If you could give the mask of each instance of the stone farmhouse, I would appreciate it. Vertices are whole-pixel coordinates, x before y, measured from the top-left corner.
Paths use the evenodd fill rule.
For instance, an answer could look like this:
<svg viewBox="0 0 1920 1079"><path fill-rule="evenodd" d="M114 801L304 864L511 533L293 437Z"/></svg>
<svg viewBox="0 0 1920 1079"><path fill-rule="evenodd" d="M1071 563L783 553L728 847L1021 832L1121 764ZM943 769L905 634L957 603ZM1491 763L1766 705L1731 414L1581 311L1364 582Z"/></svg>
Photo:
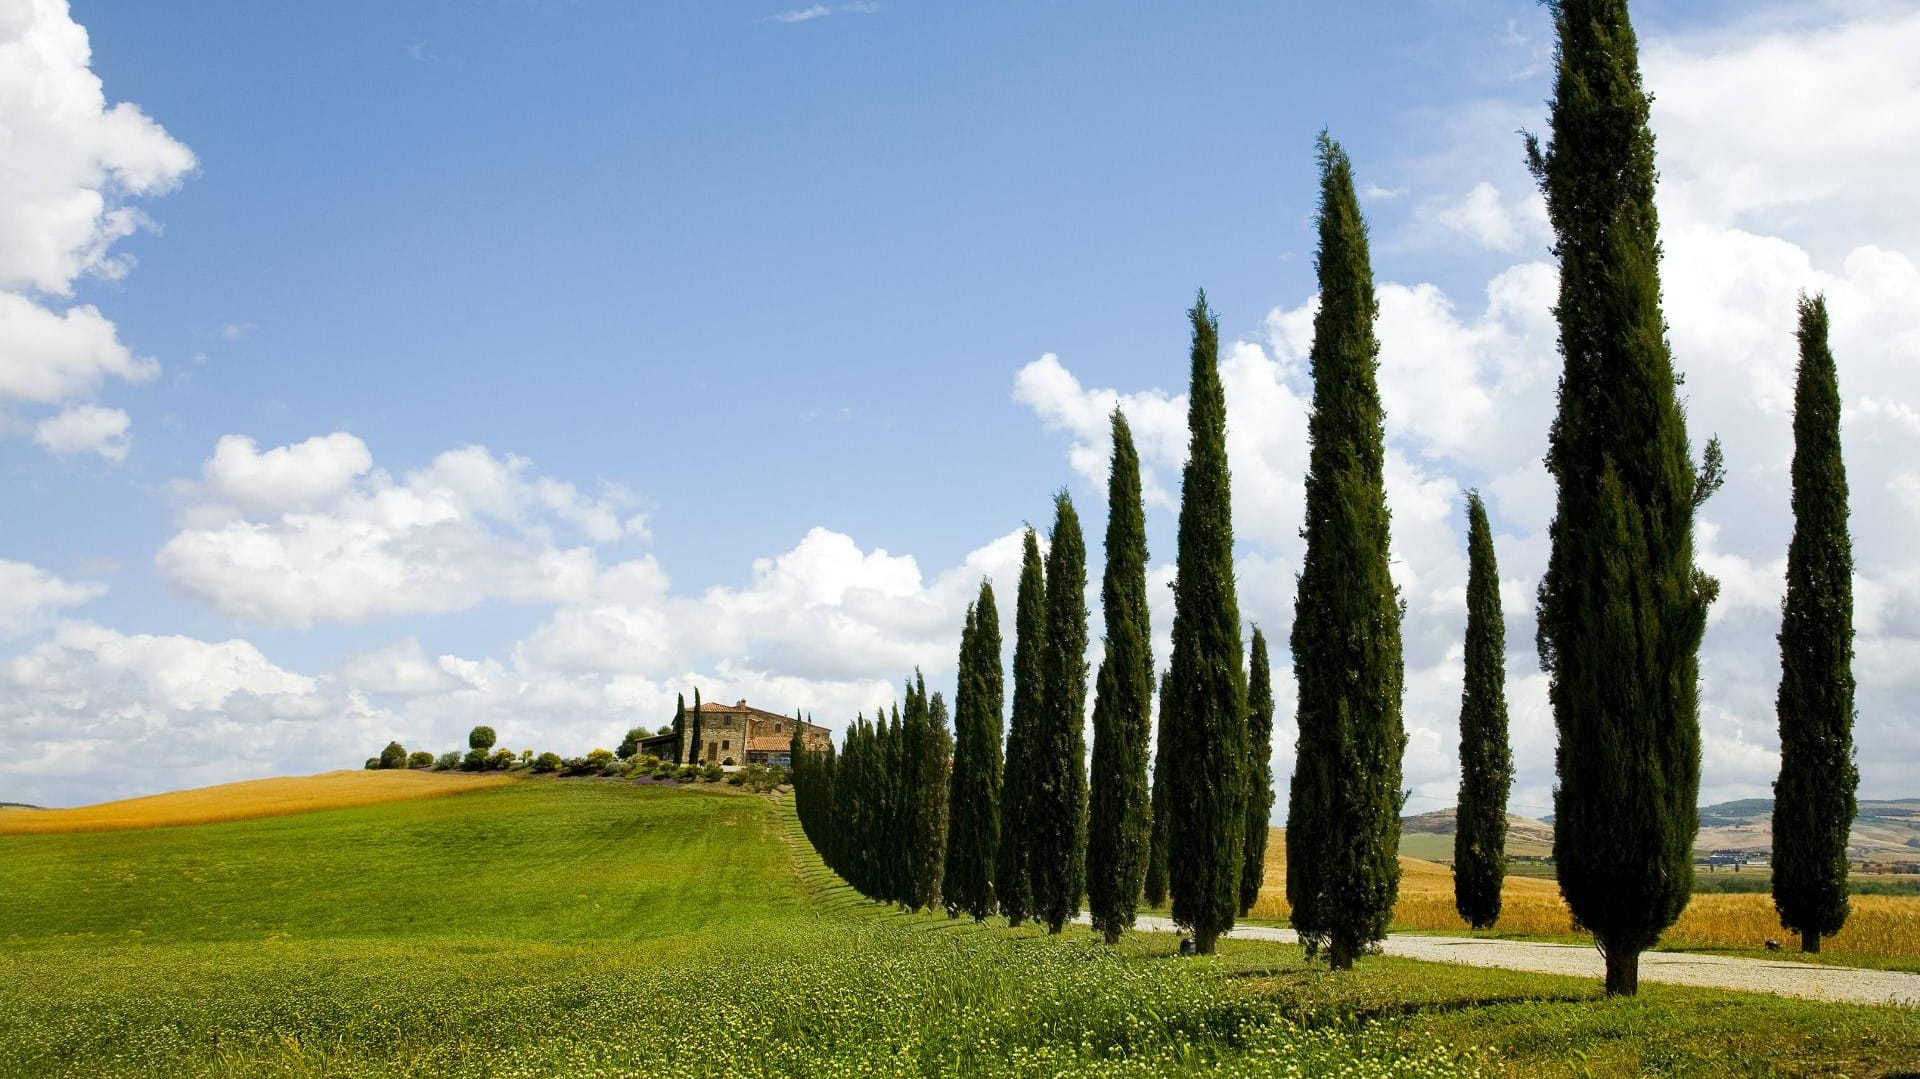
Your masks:
<svg viewBox="0 0 1920 1079"><path fill-rule="evenodd" d="M681 761L789 766L794 726L802 727L803 744L811 750L825 750L831 743L831 733L827 728L752 706L743 699L734 704L702 703L700 722L702 744L690 755L683 751L677 756ZM641 740L638 752L673 758L676 740L670 733ZM693 711L688 705L683 741L692 737Z"/></svg>

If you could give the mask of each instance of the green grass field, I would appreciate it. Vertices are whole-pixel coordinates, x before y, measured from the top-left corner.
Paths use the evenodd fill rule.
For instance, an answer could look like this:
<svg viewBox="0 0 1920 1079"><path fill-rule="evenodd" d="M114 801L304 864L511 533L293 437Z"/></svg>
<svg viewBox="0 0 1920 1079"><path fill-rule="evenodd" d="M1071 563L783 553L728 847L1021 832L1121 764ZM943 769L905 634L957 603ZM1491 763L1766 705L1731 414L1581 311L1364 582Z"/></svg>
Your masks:
<svg viewBox="0 0 1920 1079"><path fill-rule="evenodd" d="M1920 1062L1920 1013L1647 987L1636 1001L1604 1001L1590 982L1373 958L1348 975L1306 968L1296 947L1228 941L1215 959L1178 959L1171 937L1137 934L1113 951L1075 929L1058 938L889 910L859 899L821 867L778 802L723 789L643 787L609 781L533 780L456 796L233 823L88 834L0 838L0 1075L468 1074L472 1075L1395 1074L1876 1074Z"/></svg>

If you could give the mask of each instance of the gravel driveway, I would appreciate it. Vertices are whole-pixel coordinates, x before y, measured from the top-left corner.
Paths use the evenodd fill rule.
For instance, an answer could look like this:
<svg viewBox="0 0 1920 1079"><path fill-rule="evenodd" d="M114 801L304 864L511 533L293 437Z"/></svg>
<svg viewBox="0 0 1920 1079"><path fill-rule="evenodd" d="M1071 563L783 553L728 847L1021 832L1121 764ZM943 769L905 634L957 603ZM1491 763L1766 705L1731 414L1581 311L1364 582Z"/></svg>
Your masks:
<svg viewBox="0 0 1920 1079"><path fill-rule="evenodd" d="M1920 974L1759 959L1651 951L1641 957L1641 981L1772 994L1835 1002L1920 1006ZM1454 937L1399 934L1389 936L1382 946L1385 954L1421 960L1574 976L1603 980L1605 967L1597 951L1589 946ZM1274 927L1242 925L1228 933L1231 938L1298 942L1293 930ZM1157 916L1140 916L1137 929L1174 933L1172 920Z"/></svg>

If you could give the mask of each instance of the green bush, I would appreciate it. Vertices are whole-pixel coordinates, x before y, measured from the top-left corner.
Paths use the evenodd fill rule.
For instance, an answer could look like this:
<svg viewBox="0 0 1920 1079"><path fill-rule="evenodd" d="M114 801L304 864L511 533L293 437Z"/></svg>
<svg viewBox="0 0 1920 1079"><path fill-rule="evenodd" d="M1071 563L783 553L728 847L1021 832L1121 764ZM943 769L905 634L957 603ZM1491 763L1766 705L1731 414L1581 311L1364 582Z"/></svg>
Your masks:
<svg viewBox="0 0 1920 1079"><path fill-rule="evenodd" d="M404 747L396 741L392 741L381 751L378 767L384 769L400 769L407 767L408 754Z"/></svg>
<svg viewBox="0 0 1920 1079"><path fill-rule="evenodd" d="M462 755L457 751L449 751L440 755L435 762L434 766L437 771L444 771L457 769L461 765Z"/></svg>
<svg viewBox="0 0 1920 1079"><path fill-rule="evenodd" d="M732 767L736 765L736 760L730 756L723 759L721 763L723 766Z"/></svg>
<svg viewBox="0 0 1920 1079"><path fill-rule="evenodd" d="M585 757L573 757L564 759L562 766L562 776L579 776L597 772L599 767Z"/></svg>
<svg viewBox="0 0 1920 1079"><path fill-rule="evenodd" d="M700 774L700 770L698 766L691 764L687 764L679 767L675 774L677 778L683 781L688 781L694 779Z"/></svg>
<svg viewBox="0 0 1920 1079"><path fill-rule="evenodd" d="M480 751L490 750L496 742L496 735L494 729L489 726L482 725L474 727L470 732L469 739L470 749Z"/></svg>
<svg viewBox="0 0 1920 1079"><path fill-rule="evenodd" d="M532 762L531 767L533 772L542 774L555 773L562 767L563 762L557 753L549 752L540 753Z"/></svg>
<svg viewBox="0 0 1920 1079"><path fill-rule="evenodd" d="M784 769L772 768L759 764L750 764L728 776L728 782L757 793L764 793L778 787L786 779Z"/></svg>
<svg viewBox="0 0 1920 1079"><path fill-rule="evenodd" d="M411 769L431 768L436 760L433 754L427 751L421 750L409 754L407 761L407 767Z"/></svg>
<svg viewBox="0 0 1920 1079"><path fill-rule="evenodd" d="M368 770L379 770L382 766L380 758L376 757L372 757L365 760L364 768Z"/></svg>
<svg viewBox="0 0 1920 1079"><path fill-rule="evenodd" d="M661 758L653 754L645 754L639 760L640 765L650 772L657 770L661 763Z"/></svg>
<svg viewBox="0 0 1920 1079"><path fill-rule="evenodd" d="M486 764L487 770L506 770L512 767L519 758L511 749L501 748L495 750L487 759Z"/></svg>
<svg viewBox="0 0 1920 1079"><path fill-rule="evenodd" d="M596 748L588 753L585 759L596 767L603 767L609 762L617 758L612 752L603 748Z"/></svg>
<svg viewBox="0 0 1920 1079"><path fill-rule="evenodd" d="M701 776L706 782L715 782L721 779L724 774L722 767L714 763L707 763L702 771Z"/></svg>

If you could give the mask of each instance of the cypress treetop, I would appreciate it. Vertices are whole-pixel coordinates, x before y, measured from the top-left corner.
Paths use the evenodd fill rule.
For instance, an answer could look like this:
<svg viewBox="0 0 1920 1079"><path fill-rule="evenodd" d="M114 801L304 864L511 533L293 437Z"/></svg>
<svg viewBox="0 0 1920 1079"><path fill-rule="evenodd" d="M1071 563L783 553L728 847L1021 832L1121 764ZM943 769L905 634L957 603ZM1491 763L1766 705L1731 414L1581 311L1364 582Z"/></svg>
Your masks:
<svg viewBox="0 0 1920 1079"><path fill-rule="evenodd" d="M1147 763L1153 684L1145 525L1138 456L1124 414L1116 407L1112 417L1113 452L1110 474L1102 601L1105 630L1104 654L1096 681L1087 845L1087 891L1092 924L1110 945L1134 923L1146 869L1150 826Z"/></svg>
<svg viewBox="0 0 1920 1079"><path fill-rule="evenodd" d="M1376 382L1378 343L1373 330L1377 312L1365 226L1354 189L1352 166L1344 150L1323 131L1319 139L1321 186L1317 267L1321 298L1310 357L1314 390L1309 426L1310 460L1306 483L1305 556L1298 584L1291 646L1298 689L1298 761L1291 790L1287 841L1288 889L1295 927L1312 946L1323 941L1335 969L1345 969L1368 945L1383 938L1397 896L1399 820L1404 734L1402 716L1401 604L1389 571L1390 545L1384 474L1383 412Z"/></svg>
<svg viewBox="0 0 1920 1079"><path fill-rule="evenodd" d="M1001 840L994 882L1001 907L1011 925L1018 926L1035 911L1030 867L1034 825L1033 817L1039 773L1035 760L1038 750L1038 731L1042 721L1048 645L1045 573L1035 532L1028 527L1023 539L1023 562L1016 600L1016 637L1013 666L1013 697L1003 784Z"/></svg>
<svg viewBox="0 0 1920 1079"><path fill-rule="evenodd" d="M1213 954L1218 936L1233 925L1238 905L1245 819L1247 700L1234 572L1229 469L1225 441L1226 403L1217 365L1218 327L1201 291L1189 313L1192 331L1189 407L1190 455L1184 471L1179 522L1172 661L1173 729L1158 766L1168 769L1166 790L1168 879L1174 921L1192 930L1198 954Z"/></svg>
<svg viewBox="0 0 1920 1079"><path fill-rule="evenodd" d="M1032 764L1038 776L1029 818L1031 840L1029 868L1037 917L1044 919L1053 934L1078 914L1084 886L1087 791L1084 727L1087 686L1088 611L1086 605L1086 551L1079 520L1068 493L1063 488L1055 497L1056 513L1045 567L1047 640L1041 708Z"/></svg>
<svg viewBox="0 0 1920 1079"><path fill-rule="evenodd" d="M1275 800L1271 756L1274 707L1269 656L1265 636L1257 626L1253 630L1249 668L1249 754L1247 816L1240 898L1240 914L1247 917L1257 901L1263 882L1272 808Z"/></svg>
<svg viewBox="0 0 1920 1079"><path fill-rule="evenodd" d="M1849 913L1847 841L1856 810L1857 769L1853 757L1854 678L1852 672L1852 560L1849 527L1849 495L1840 436L1841 406L1835 362L1828 345L1828 315L1823 297L1802 298L1799 305L1799 359L1794 418L1795 448L1792 467L1794 530L1790 544L1780 633L1781 675L1777 703L1782 765L1774 787L1772 892L1783 925L1800 933L1804 952L1819 952L1821 937L1840 931Z"/></svg>
<svg viewBox="0 0 1920 1079"><path fill-rule="evenodd" d="M1593 933L1606 960L1608 993L1636 993L1639 955L1671 924L1690 899L1699 779L1698 648L1717 584L1693 562L1694 511L1720 485L1719 445L1710 442L1702 468L1693 465L1661 308L1653 135L1626 0L1559 0L1551 5L1559 41L1549 146L1528 138L1528 159L1545 195L1560 267L1557 314L1563 371L1546 461L1558 489L1547 567L1538 591L1537 643L1558 731L1555 854L1561 891L1578 922Z"/></svg>
<svg viewBox="0 0 1920 1079"><path fill-rule="evenodd" d="M1469 563L1463 687L1460 714L1460 779L1454 846L1454 875L1456 910L1475 929L1491 928L1499 917L1506 864L1507 806L1513 773L1504 690L1505 636L1495 552L1486 513L1477 491L1468 491Z"/></svg>

